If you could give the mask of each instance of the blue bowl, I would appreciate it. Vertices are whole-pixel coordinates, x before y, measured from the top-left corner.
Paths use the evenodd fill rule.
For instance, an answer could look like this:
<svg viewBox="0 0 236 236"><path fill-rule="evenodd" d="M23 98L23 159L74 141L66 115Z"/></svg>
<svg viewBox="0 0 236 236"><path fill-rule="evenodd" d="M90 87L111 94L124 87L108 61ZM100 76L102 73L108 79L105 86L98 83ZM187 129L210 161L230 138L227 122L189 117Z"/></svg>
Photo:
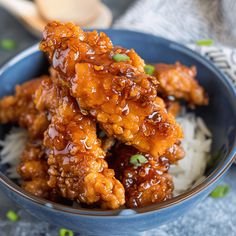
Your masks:
<svg viewBox="0 0 236 236"><path fill-rule="evenodd" d="M204 87L209 95L210 103L208 107L201 107L195 111L205 120L213 135L212 154L218 154L212 166L206 172L207 178L197 186L183 194L165 202L137 209L126 209L112 210L88 209L82 208L76 209L69 206L61 205L38 198L24 191L5 175L6 166L0 166L0 187L11 199L37 217L45 221L65 227L81 233L92 235L135 235L139 232L154 228L162 224L175 219L193 207L210 193L229 168L233 162L236 149L236 128L235 124L236 118L236 92L232 84L211 62L183 46L168 40L151 35L123 30L116 30L110 29L105 31L111 38L115 45L119 45L129 48L133 48L149 63L156 62L173 63L177 61L189 66L194 65L198 68L197 78ZM16 57L3 67L0 73L0 97L13 93L15 85L31 79L47 72L48 65L47 61L36 45L28 49ZM0 129L1 138L3 138L6 130L3 125Z"/></svg>

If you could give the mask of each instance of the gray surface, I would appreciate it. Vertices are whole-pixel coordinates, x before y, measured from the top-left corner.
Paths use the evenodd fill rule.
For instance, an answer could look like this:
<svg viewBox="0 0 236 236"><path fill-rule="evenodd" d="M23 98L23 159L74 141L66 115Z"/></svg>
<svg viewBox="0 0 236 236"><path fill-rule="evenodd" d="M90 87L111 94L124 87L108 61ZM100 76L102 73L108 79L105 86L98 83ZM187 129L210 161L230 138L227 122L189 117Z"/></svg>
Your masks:
<svg viewBox="0 0 236 236"><path fill-rule="evenodd" d="M127 10L132 4L133 2L134 4L135 0L102 0L102 2L106 4L111 10L113 15L113 21L117 20L117 18L119 18L123 13L127 11Z"/></svg>
<svg viewBox="0 0 236 236"><path fill-rule="evenodd" d="M19 52L37 42L37 39L29 33L26 30L17 20L6 11L0 7L0 40L3 39L9 38L14 40L17 42L16 49L12 51L7 51L0 49L0 64L2 64Z"/></svg>
<svg viewBox="0 0 236 236"><path fill-rule="evenodd" d="M232 236L236 235L236 168L234 165L231 169L225 179L225 182L231 186L231 190L229 194L226 198L217 200L208 198L201 203L186 215L167 225L161 227L153 231L145 233L144 235L173 236L180 236L216 235L222 236L227 235ZM0 220L1 236L9 236L17 235L15 236L32 235L58 235L58 229L43 222L38 221L29 215L24 211L17 208L14 204L4 197L4 193L0 193ZM17 50L10 52L6 52L0 49L0 64L7 60L20 51L36 42L38 40L24 29L21 24L17 22L14 18L2 9L0 7L0 39L7 38L11 38L17 40ZM112 9L115 20L120 14L120 13L125 11L127 7L132 1L108 0L104 0L109 6ZM21 219L20 223L12 223L4 220L5 212L9 209L15 209L19 212ZM126 22L121 20L119 24L125 26ZM149 0L144 2L154 2Z"/></svg>

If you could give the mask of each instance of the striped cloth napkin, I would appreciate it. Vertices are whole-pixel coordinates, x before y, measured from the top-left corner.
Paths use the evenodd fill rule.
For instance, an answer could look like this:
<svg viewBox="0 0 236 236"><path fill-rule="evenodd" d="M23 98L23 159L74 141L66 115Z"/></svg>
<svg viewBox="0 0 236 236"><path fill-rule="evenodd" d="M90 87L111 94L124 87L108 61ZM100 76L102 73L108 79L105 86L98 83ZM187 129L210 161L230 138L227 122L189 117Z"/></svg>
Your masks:
<svg viewBox="0 0 236 236"><path fill-rule="evenodd" d="M213 46L202 46L194 45L190 44L192 45L186 45L190 48L198 52L209 59L220 69L224 72L233 83L236 87L236 48L232 48L220 46L217 47Z"/></svg>

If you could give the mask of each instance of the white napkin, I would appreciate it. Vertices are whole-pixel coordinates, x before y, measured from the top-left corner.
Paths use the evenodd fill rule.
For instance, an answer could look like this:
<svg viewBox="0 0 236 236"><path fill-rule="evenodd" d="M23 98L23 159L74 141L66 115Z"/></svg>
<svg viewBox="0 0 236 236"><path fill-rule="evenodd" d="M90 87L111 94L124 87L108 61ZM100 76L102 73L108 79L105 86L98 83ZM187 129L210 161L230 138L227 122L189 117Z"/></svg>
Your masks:
<svg viewBox="0 0 236 236"><path fill-rule="evenodd" d="M143 32L147 32L168 38L185 44L194 42L200 39L211 38L218 44L226 45L236 47L236 29L235 25L236 19L236 0L175 0L177 1L169 0L137 0L132 7L128 9L126 13L119 19L115 22L114 26L120 28L124 28L142 31Z"/></svg>

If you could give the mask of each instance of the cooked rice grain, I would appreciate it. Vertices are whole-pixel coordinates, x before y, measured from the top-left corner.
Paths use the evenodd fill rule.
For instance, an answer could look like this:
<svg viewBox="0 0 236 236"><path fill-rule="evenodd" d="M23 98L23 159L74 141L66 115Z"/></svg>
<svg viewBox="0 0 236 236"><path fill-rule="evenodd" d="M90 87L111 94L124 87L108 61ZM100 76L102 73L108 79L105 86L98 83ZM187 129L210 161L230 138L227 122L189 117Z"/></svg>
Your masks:
<svg viewBox="0 0 236 236"><path fill-rule="evenodd" d="M204 122L202 118L194 116L194 113L186 113L177 118L177 120L180 124L183 129L184 133L184 139L182 140L182 144L186 153L185 157L176 165L172 165L169 172L173 175L175 188L174 195L178 195L184 192L192 187L198 183L202 182L204 179L204 173L206 169L207 164L210 157L210 153L212 141L212 137L211 133Z"/></svg>
<svg viewBox="0 0 236 236"><path fill-rule="evenodd" d="M25 129L13 127L10 132L6 136L4 140L5 141L0 141L0 147L2 147L1 151L0 152L0 164L10 164L10 168L8 168L7 173L10 178L19 178L19 176L16 170L18 163L19 165L20 157L24 149L27 142L28 137L27 132Z"/></svg>

